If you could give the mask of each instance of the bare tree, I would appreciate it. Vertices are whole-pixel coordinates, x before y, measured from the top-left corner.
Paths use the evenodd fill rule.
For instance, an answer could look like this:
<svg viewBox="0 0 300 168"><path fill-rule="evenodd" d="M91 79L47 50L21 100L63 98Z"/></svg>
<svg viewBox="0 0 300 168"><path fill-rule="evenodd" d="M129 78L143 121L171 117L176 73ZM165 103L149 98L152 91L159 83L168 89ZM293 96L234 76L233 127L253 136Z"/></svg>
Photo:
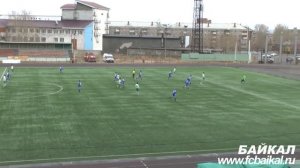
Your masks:
<svg viewBox="0 0 300 168"><path fill-rule="evenodd" d="M269 32L269 28L265 25L263 24L259 24L255 26L255 35L251 38L253 38L253 49L257 51L261 51L265 48L266 36L267 36Z"/></svg>
<svg viewBox="0 0 300 168"><path fill-rule="evenodd" d="M11 20L11 24L10 24L15 30L16 40L19 41L27 41L29 33L28 28L29 25L28 25L27 21L32 19L32 17L28 11L24 10L22 10L21 13L15 12L17 11L12 11L10 15L9 13L9 19Z"/></svg>

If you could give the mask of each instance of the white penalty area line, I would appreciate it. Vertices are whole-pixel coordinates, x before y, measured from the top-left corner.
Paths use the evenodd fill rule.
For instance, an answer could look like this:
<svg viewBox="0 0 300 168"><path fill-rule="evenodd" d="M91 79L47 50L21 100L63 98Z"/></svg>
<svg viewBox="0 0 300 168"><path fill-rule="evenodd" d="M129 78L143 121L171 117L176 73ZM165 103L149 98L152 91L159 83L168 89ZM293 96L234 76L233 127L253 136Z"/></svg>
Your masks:
<svg viewBox="0 0 300 168"><path fill-rule="evenodd" d="M15 163L24 163L29 162L34 163L39 162L50 161L69 160L80 160L89 159L106 158L127 157L140 157L160 155L175 154L197 153L206 152L218 152L225 151L230 152L234 150L239 150L236 148L222 148L224 149L219 149L201 150L183 151L166 152L148 153L131 154L117 155L112 155L94 156L89 156L73 157L57 158L41 159L23 160L8 161L4 161L0 162L0 164Z"/></svg>
<svg viewBox="0 0 300 168"><path fill-rule="evenodd" d="M58 91L46 93L42 93L41 95L31 96L24 96L21 98L26 99L32 98L43 97L53 95L60 93L64 89L63 86L53 83L45 83L52 86L55 86L60 89L56 90ZM3 101L17 101L13 99L11 100L0 100Z"/></svg>

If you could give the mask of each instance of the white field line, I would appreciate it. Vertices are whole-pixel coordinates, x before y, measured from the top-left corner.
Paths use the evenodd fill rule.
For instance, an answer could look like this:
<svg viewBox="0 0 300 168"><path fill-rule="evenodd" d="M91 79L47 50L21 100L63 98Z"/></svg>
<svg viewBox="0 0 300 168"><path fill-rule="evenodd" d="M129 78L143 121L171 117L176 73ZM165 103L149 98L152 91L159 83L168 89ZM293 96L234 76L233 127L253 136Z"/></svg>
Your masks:
<svg viewBox="0 0 300 168"><path fill-rule="evenodd" d="M39 97L43 97L51 95L54 95L59 93L63 90L63 86L53 83L46 83L46 84L58 87L60 89L54 92L47 93L43 95L31 96L20 96L24 99L35 98ZM9 100L0 100L3 101L17 101L13 99ZM19 95L18 97L20 97Z"/></svg>
<svg viewBox="0 0 300 168"><path fill-rule="evenodd" d="M4 75L7 70L7 67L6 67L2 74L0 78L0 80L1 82Z"/></svg>
<svg viewBox="0 0 300 168"><path fill-rule="evenodd" d="M52 161L67 160L75 160L94 159L112 158L121 157L144 157L148 156L167 155L184 154L188 153L190 154L194 153L209 152L234 152L238 152L238 148L218 148L220 149L202 150L183 151L166 152L148 153L131 154L117 155L111 155L93 156L69 157L61 158L57 158L41 159L23 160L8 161L4 161L0 162L0 164L15 163L38 162ZM300 147L300 145L296 145L296 147ZM216 154L218 153L213 153Z"/></svg>
<svg viewBox="0 0 300 168"><path fill-rule="evenodd" d="M145 168L148 168L147 163L146 165L142 159L141 161L140 161Z"/></svg>
<svg viewBox="0 0 300 168"><path fill-rule="evenodd" d="M166 152L148 153L131 154L117 155L111 155L93 156L69 157L61 158L57 158L41 159L23 160L8 161L4 161L0 162L0 164L15 163L21 163L32 162L51 161L68 160L72 160L77 159L75 160L93 159L109 158L124 157L140 157L160 155L177 154L192 153L211 152L226 151L226 152L235 150L239 150L236 148L224 148L222 149L204 150L183 151Z"/></svg>
<svg viewBox="0 0 300 168"><path fill-rule="evenodd" d="M259 94L245 90L240 89L239 87L235 87L218 83L214 81L208 80L204 81L207 83L211 83L222 87L225 88L235 91L250 95L254 97L255 97L266 100L270 102L277 103L275 104L280 104L285 106L299 110L300 110L300 107L289 103L277 100L264 95ZM200 79L202 78L199 77L195 77ZM247 83L246 84L247 86Z"/></svg>
<svg viewBox="0 0 300 168"><path fill-rule="evenodd" d="M6 67L1 76L0 79L2 79L4 75L7 70L7 67Z"/></svg>

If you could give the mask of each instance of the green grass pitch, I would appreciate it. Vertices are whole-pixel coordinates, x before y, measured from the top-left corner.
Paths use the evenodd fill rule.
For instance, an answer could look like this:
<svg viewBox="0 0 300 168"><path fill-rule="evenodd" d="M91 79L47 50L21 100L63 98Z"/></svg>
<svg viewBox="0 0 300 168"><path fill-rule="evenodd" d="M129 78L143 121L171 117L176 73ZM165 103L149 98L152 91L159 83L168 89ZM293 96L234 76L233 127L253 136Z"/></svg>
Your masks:
<svg viewBox="0 0 300 168"><path fill-rule="evenodd" d="M170 80L166 79L171 68L135 68L137 72L142 69L144 77L140 84L141 89L139 97L135 91L134 82L131 76L132 67L88 68L70 68L66 67L63 74L56 68L16 68L12 79L6 87L0 87L0 164L23 163L27 160L38 161L56 161L62 158L66 160L87 159L101 159L101 156L138 154L155 153L190 151L220 151L230 149L237 151L239 146L265 143L283 145L300 145L300 129L299 125L300 117L300 81L287 79L231 68L205 67L178 67L175 76ZM118 72L127 79L125 89L118 88L113 80L114 72ZM184 89L184 81L189 74L193 74L192 85L190 89ZM177 103L170 98L173 88L177 88ZM77 82L80 78L84 84L80 94L77 90ZM244 73L247 77L247 84L241 85L240 80ZM203 70L206 75L206 81L200 85Z"/></svg>

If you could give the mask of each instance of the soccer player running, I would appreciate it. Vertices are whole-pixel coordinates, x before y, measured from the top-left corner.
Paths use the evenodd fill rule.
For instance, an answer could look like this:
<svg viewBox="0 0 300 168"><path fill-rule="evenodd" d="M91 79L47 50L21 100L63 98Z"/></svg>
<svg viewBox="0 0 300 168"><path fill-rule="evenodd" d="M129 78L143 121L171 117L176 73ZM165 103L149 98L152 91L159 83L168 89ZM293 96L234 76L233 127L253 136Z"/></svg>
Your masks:
<svg viewBox="0 0 300 168"><path fill-rule="evenodd" d="M246 75L243 75L241 79L241 84L244 84L246 81Z"/></svg>
<svg viewBox="0 0 300 168"><path fill-rule="evenodd" d="M173 69L173 73L174 75L176 71L176 67L174 67Z"/></svg>
<svg viewBox="0 0 300 168"><path fill-rule="evenodd" d="M140 94L139 91L140 91L140 87L138 81L135 85L135 88L138 95Z"/></svg>
<svg viewBox="0 0 300 168"><path fill-rule="evenodd" d="M168 81L171 77L172 79L172 71L169 71L168 76Z"/></svg>
<svg viewBox="0 0 300 168"><path fill-rule="evenodd" d="M204 84L203 83L205 80L205 73L203 71L202 76L202 82L201 80L200 84Z"/></svg>
<svg viewBox="0 0 300 168"><path fill-rule="evenodd" d="M11 72L14 72L14 67L15 66L11 65Z"/></svg>
<svg viewBox="0 0 300 168"><path fill-rule="evenodd" d="M177 94L177 91L175 87L172 92L172 96L175 102L176 100L177 96L176 98Z"/></svg>
<svg viewBox="0 0 300 168"><path fill-rule="evenodd" d="M6 75L3 75L3 79L2 77L3 81L3 87L5 87L7 83L7 80Z"/></svg>
<svg viewBox="0 0 300 168"><path fill-rule="evenodd" d="M135 67L132 72L132 76L134 80L135 79L135 75L136 71L135 73Z"/></svg>
<svg viewBox="0 0 300 168"><path fill-rule="evenodd" d="M125 79L123 78L122 77L120 87L123 88L125 87Z"/></svg>
<svg viewBox="0 0 300 168"><path fill-rule="evenodd" d="M138 75L138 79L141 80L142 80L142 71L140 70Z"/></svg>
<svg viewBox="0 0 300 168"><path fill-rule="evenodd" d="M77 87L79 93L80 93L82 88L82 84L81 80L78 80Z"/></svg>
<svg viewBox="0 0 300 168"><path fill-rule="evenodd" d="M64 66L60 66L59 70L61 74L62 73L63 73L64 68L62 67Z"/></svg>
<svg viewBox="0 0 300 168"><path fill-rule="evenodd" d="M188 89L189 89L191 82L189 78L188 77L185 81L185 85L183 86Z"/></svg>

